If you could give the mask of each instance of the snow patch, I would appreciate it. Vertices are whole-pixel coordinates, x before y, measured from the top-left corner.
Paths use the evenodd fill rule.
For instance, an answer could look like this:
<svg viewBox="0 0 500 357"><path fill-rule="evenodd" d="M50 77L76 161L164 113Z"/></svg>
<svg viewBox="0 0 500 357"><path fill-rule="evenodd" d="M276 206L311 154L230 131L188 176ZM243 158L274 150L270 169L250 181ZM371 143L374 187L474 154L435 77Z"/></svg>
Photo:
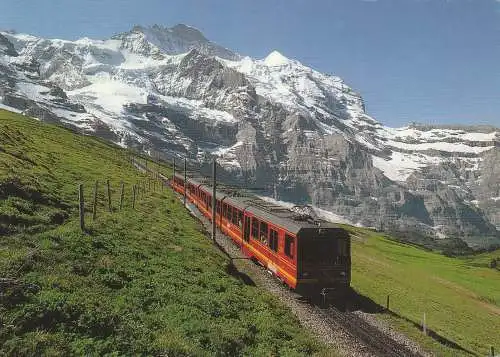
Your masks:
<svg viewBox="0 0 500 357"><path fill-rule="evenodd" d="M355 225L351 221L330 211L316 207L317 206L311 206L312 210L317 217L325 220L332 223L344 224ZM270 197L266 196L257 196L261 199L265 201L290 209L297 205L293 203L274 199Z"/></svg>
<svg viewBox="0 0 500 357"><path fill-rule="evenodd" d="M89 97L94 99L93 103L115 114L121 114L124 105L130 103L137 103L146 104L146 97L147 93L145 89L139 88L128 84L118 80L113 79L109 73L100 73L99 74L88 78L92 83L91 85L68 92L68 96L82 96Z"/></svg>
<svg viewBox="0 0 500 357"><path fill-rule="evenodd" d="M264 60L264 63L268 66L280 66L288 64L291 61L286 57L282 55L282 54L275 50L269 54Z"/></svg>
<svg viewBox="0 0 500 357"><path fill-rule="evenodd" d="M434 164L441 163L442 159L437 157L433 157L426 155L416 155L397 152L393 151L389 160L376 156L372 155L373 166L377 168L383 172L385 176L394 181L404 181L417 169Z"/></svg>
<svg viewBox="0 0 500 357"><path fill-rule="evenodd" d="M435 142L429 143L425 143L413 144L400 142L392 140L388 140L386 143L387 145L406 150L417 151L435 150L448 152L465 153L473 153L477 154L491 149L495 146L488 146L482 147L472 146L462 143Z"/></svg>

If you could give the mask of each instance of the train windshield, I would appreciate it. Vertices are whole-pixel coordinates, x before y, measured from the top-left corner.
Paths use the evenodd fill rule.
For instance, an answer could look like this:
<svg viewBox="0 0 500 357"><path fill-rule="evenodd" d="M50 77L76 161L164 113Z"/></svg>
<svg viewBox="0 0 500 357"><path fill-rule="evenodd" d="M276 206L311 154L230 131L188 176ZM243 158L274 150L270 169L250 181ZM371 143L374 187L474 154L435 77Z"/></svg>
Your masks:
<svg viewBox="0 0 500 357"><path fill-rule="evenodd" d="M348 241L344 238L333 238L315 238L302 241L302 259L305 264L326 265L331 265L344 264L347 260L349 254L348 249Z"/></svg>

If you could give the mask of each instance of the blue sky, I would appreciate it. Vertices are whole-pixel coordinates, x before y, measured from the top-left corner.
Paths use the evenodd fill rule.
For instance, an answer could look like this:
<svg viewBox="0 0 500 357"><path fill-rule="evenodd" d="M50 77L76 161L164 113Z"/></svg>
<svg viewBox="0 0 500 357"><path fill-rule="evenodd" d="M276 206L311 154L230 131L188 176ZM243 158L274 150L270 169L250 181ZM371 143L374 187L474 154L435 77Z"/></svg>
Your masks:
<svg viewBox="0 0 500 357"><path fill-rule="evenodd" d="M106 38L116 33L129 30L134 24L160 24L170 26L183 23L199 28L208 38L240 53L261 59L274 49L321 71L338 75L364 97L368 113L389 126L400 126L412 121L431 123L500 124L500 2L493 0L235 0L190 0L176 1L154 0L0 0L0 27L47 37L74 39L85 36L93 38Z"/></svg>

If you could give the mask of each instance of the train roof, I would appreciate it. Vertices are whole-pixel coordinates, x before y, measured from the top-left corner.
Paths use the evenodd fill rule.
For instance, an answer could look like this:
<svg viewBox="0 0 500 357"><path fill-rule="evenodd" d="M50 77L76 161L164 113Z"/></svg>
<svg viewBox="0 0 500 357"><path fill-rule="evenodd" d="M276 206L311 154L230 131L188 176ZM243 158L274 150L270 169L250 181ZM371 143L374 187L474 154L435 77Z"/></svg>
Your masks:
<svg viewBox="0 0 500 357"><path fill-rule="evenodd" d="M247 210L258 217L267 221L273 222L289 231L290 233L297 234L300 230L307 229L330 228L339 228L338 226L330 222L320 219L313 219L312 217L302 216L288 208L265 201L257 197L255 197L246 203L251 203Z"/></svg>
<svg viewBox="0 0 500 357"><path fill-rule="evenodd" d="M225 189L224 185L220 185L221 189L217 189L216 196L219 200L222 200L241 210L246 210L260 219L275 223L293 234L297 234L301 229L324 228L339 228L339 226L333 223L320 219L314 219L300 214L286 207L275 204L264 200L254 195L234 196L230 191L234 191L234 189ZM188 182L200 187L211 196L212 192L212 187L209 180L202 178L196 178L188 177ZM176 173L177 177L183 180L185 175Z"/></svg>

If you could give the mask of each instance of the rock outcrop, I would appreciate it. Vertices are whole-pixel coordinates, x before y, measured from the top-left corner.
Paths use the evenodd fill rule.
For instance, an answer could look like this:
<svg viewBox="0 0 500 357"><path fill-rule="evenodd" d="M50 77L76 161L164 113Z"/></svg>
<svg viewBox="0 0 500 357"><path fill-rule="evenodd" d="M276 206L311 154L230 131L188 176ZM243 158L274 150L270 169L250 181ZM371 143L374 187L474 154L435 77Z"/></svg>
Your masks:
<svg viewBox="0 0 500 357"><path fill-rule="evenodd" d="M244 57L206 39L200 31L183 24L168 28L156 25L151 27L136 26L132 30L103 41L87 39L73 41L41 39L33 36L10 33L0 33L0 104L44 120L60 122L103 137L125 146L160 151L165 157L186 156L203 167L211 157L216 156L226 178L247 187L256 187L283 200L310 203L329 210L355 223L398 232L414 232L440 239L444 237L459 237L473 246L500 243L500 130L492 127L430 126L415 123L399 129L385 127L366 113L364 100L338 77L318 72L275 51L262 60Z"/></svg>

